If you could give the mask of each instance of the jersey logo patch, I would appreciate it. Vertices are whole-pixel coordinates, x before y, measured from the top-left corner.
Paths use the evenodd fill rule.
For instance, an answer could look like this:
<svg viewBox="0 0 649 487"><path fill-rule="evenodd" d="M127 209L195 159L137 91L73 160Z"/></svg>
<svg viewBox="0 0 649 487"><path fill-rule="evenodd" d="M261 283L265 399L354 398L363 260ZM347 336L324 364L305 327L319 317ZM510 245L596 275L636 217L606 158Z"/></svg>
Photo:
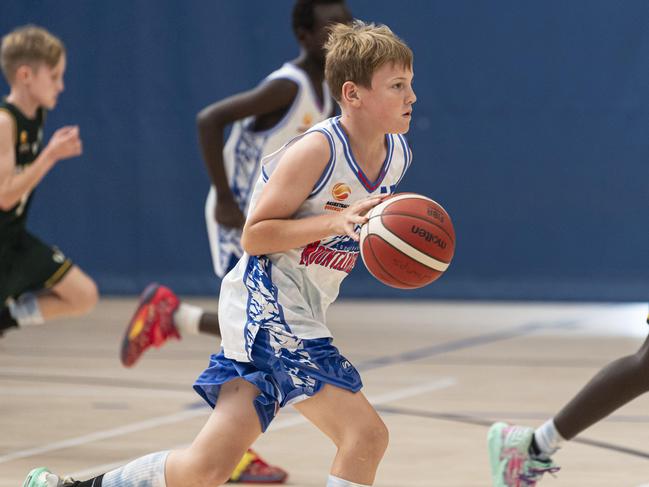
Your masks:
<svg viewBox="0 0 649 487"><path fill-rule="evenodd" d="M349 185L341 182L342 183L337 183L332 187L331 194L334 201L327 201L324 207L325 210L334 211L340 212L349 207L349 205L341 202L349 198L351 194L351 189Z"/></svg>
<svg viewBox="0 0 649 487"><path fill-rule="evenodd" d="M28 135L27 131L21 131L19 138L19 143L18 150L19 154L22 154L31 152L32 146L29 142L28 139Z"/></svg>
<svg viewBox="0 0 649 487"><path fill-rule="evenodd" d="M298 132L301 133L306 132L313 124L313 120L314 118L312 114L308 113L306 113L303 117L301 125L298 128Z"/></svg>
<svg viewBox="0 0 649 487"><path fill-rule="evenodd" d="M333 197L336 201L343 201L347 199L351 194L351 189L348 184L342 183L336 183L333 187L331 192Z"/></svg>
<svg viewBox="0 0 649 487"><path fill-rule="evenodd" d="M64 263L65 259L65 257L63 253L57 248L55 248L52 257L53 261L59 264L60 264Z"/></svg>

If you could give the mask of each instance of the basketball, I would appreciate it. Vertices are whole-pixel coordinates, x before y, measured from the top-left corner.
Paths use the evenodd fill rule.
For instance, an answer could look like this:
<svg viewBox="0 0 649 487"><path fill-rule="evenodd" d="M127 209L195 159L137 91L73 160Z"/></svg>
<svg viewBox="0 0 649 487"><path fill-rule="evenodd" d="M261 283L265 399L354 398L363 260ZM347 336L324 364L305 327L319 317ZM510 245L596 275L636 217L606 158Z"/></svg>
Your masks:
<svg viewBox="0 0 649 487"><path fill-rule="evenodd" d="M439 278L447 269L453 257L455 248L455 234L451 218L441 205L427 197L412 193L399 193L385 200L368 212L368 220L360 229L360 246L362 259L369 272L380 281L389 286L404 289L413 289L425 286Z"/></svg>

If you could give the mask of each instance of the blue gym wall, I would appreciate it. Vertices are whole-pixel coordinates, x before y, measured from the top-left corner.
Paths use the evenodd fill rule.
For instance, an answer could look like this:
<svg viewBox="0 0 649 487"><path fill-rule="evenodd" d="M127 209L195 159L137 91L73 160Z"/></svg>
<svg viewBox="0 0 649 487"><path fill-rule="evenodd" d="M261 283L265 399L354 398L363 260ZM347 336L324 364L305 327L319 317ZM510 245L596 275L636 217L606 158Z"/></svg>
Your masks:
<svg viewBox="0 0 649 487"><path fill-rule="evenodd" d="M343 286L342 296L507 299L644 300L649 296L649 3L644 0L568 0L418 1L348 0L354 14L361 19L386 23L409 42L415 53L415 87L418 97L409 138L415 154L414 164L400 189L427 194L443 203L454 219L458 238L456 256L447 276L417 292L398 292L375 282L360 265ZM182 293L213 294L219 287L212 275L202 210L209 183L197 147L195 115L204 105L252 86L266 74L298 53L290 28L291 0L114 0L107 2L80 0L3 0L0 5L0 32L28 22L44 25L66 42L69 58L65 92L48 121L47 133L64 124L80 124L84 142L83 157L60 162L39 187L30 218L32 230L62 248L74 261L96 278L103 293L136 293L151 279L170 284Z"/></svg>

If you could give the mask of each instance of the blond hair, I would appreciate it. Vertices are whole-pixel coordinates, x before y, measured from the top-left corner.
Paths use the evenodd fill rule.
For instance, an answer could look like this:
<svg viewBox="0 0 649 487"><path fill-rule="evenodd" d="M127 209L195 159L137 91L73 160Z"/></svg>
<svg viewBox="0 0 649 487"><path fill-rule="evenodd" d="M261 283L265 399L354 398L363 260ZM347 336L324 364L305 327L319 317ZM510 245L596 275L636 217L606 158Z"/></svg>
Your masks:
<svg viewBox="0 0 649 487"><path fill-rule="evenodd" d="M3 37L0 49L0 64L3 73L8 82L13 83L16 72L20 66L25 65L36 67L39 63L43 63L52 68L57 65L65 51L62 41L43 28L33 25L27 25L18 28Z"/></svg>
<svg viewBox="0 0 649 487"><path fill-rule="evenodd" d="M387 63L396 63L408 68L412 68L413 54L411 49L385 25L377 25L356 20L351 25L343 24L337 24L331 27L329 38L325 45L326 55L325 74L330 90L337 101L341 100L342 87L345 82L350 81L370 89L372 76L377 69Z"/></svg>

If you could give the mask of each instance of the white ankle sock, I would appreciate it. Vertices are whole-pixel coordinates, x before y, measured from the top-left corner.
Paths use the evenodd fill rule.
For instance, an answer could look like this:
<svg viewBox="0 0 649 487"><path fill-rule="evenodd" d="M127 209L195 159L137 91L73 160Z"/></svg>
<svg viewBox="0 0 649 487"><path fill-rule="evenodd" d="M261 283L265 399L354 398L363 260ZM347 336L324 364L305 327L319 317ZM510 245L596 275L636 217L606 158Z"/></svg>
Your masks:
<svg viewBox="0 0 649 487"><path fill-rule="evenodd" d="M542 455L548 458L557 451L565 440L559 433L556 428L552 419L551 419L535 430L534 436L537 446L541 451Z"/></svg>
<svg viewBox="0 0 649 487"><path fill-rule="evenodd" d="M132 461L124 466L106 473L103 478L102 483L102 487L123 487L127 486L138 487L166 487L165 476L165 464L169 451L163 451L144 456Z"/></svg>
<svg viewBox="0 0 649 487"><path fill-rule="evenodd" d="M15 300L9 302L9 311L12 317L18 322L19 326L40 325L44 324L45 321L41 313L36 296L30 293L24 293Z"/></svg>
<svg viewBox="0 0 649 487"><path fill-rule="evenodd" d="M202 308L182 302L174 314L174 322L181 335L186 333L193 334L200 334L199 328L200 320L204 312Z"/></svg>
<svg viewBox="0 0 649 487"><path fill-rule="evenodd" d="M371 487L365 485L351 482L331 475L328 478L328 482L325 487Z"/></svg>

